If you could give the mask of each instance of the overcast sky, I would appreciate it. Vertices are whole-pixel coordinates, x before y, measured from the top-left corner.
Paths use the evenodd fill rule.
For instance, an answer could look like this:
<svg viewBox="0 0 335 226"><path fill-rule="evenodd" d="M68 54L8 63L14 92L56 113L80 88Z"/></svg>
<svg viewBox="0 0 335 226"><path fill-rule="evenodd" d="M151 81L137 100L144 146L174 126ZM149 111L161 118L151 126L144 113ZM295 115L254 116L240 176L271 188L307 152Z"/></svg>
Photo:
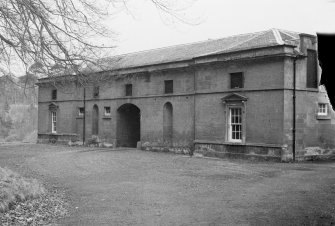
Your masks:
<svg viewBox="0 0 335 226"><path fill-rule="evenodd" d="M109 44L118 46L115 53L125 53L161 47L210 39L215 39L238 34L261 31L272 28L276 28L313 34L317 32L335 32L335 1L329 0L280 0L280 1L268 0L197 0L183 12L190 23L196 22L196 25L190 25L176 21L171 21L172 19L160 14L149 2L132 0L128 6L130 13L124 12L119 14L113 19L106 21L109 27L118 34L116 41L108 41Z"/></svg>

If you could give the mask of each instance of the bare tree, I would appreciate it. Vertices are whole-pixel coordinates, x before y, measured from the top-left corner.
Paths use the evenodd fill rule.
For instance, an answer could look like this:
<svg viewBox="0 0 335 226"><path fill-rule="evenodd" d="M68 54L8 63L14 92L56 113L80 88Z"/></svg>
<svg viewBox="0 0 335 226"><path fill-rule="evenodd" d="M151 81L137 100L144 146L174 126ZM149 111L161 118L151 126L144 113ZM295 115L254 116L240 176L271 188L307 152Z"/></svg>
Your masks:
<svg viewBox="0 0 335 226"><path fill-rule="evenodd" d="M61 73L73 74L78 80L78 75L84 75L81 69L91 65L96 65L97 59L103 57L106 48L113 48L113 46L106 47L94 43L94 37L111 37L113 33L104 27L101 22L105 18L127 8L127 4L129 0L102 0L98 1L92 0L2 0L0 3L0 75L9 74L18 67L23 68L27 73L37 65L41 73L50 77L59 75ZM147 0L152 2L161 12L166 13L180 20L184 19L178 15L178 6L177 1L169 0Z"/></svg>

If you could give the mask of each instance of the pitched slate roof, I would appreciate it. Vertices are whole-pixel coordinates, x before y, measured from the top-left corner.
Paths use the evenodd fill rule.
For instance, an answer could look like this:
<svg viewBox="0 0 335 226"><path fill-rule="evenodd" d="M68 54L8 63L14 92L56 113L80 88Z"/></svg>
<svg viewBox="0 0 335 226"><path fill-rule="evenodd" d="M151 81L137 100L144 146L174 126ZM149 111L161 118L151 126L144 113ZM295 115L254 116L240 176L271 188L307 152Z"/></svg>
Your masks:
<svg viewBox="0 0 335 226"><path fill-rule="evenodd" d="M107 66L114 69L137 67L173 62L188 60L193 58L215 54L226 53L242 50L253 49L262 47L266 47L282 45L298 45L299 41L299 33L295 32L287 31L276 29L269 29L269 30L232 36L214 40L208 40L200 42L178 45L161 48L126 54L102 59L99 63L103 62Z"/></svg>

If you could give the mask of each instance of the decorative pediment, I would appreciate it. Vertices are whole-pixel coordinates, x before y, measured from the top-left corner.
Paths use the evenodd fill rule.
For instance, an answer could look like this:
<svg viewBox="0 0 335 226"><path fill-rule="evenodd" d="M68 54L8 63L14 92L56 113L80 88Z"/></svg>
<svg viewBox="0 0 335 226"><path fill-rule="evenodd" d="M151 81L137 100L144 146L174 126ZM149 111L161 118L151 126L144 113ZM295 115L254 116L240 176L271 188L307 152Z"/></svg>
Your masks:
<svg viewBox="0 0 335 226"><path fill-rule="evenodd" d="M235 93L231 93L233 94L228 94L228 95L222 98L221 98L224 103L229 102L242 102L247 101L248 98L239 94Z"/></svg>
<svg viewBox="0 0 335 226"><path fill-rule="evenodd" d="M52 111L56 111L58 109L58 105L54 102L51 102L49 105L49 110Z"/></svg>

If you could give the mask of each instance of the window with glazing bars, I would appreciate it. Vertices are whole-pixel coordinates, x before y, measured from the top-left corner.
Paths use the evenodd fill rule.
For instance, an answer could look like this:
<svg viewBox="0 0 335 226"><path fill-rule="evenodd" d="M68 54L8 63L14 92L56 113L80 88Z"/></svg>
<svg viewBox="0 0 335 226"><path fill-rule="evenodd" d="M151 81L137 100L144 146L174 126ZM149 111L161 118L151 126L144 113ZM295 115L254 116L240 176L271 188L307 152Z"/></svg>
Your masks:
<svg viewBox="0 0 335 226"><path fill-rule="evenodd" d="M51 124L51 131L52 133L56 133L57 129L56 125L57 121L57 115L56 111L52 111L51 114L51 121L52 119Z"/></svg>
<svg viewBox="0 0 335 226"><path fill-rule="evenodd" d="M327 104L323 103L319 103L318 106L318 115L327 115L328 111L327 113Z"/></svg>
<svg viewBox="0 0 335 226"><path fill-rule="evenodd" d="M234 142L238 142L242 141L242 109L240 108L230 108L229 127L229 140Z"/></svg>

